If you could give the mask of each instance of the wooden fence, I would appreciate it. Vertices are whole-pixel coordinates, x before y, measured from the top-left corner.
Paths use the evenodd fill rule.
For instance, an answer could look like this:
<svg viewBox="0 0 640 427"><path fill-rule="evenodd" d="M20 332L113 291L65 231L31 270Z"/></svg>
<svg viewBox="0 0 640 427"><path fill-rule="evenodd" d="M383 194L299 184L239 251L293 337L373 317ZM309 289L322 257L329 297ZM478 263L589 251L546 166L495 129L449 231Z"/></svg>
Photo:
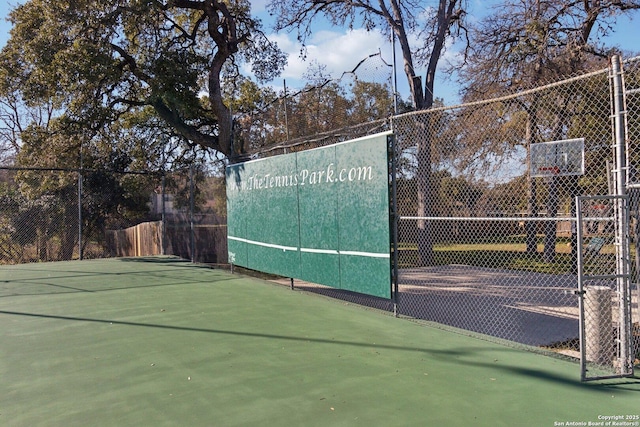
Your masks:
<svg viewBox="0 0 640 427"><path fill-rule="evenodd" d="M143 223L124 229L107 231L107 249L111 257L125 257L148 256L165 254L178 256L198 262L222 264L227 263L226 225L200 224L195 225L192 234L190 224L168 222L166 226L164 243L165 247L163 252L162 221L156 221Z"/></svg>
<svg viewBox="0 0 640 427"><path fill-rule="evenodd" d="M162 247L162 221L149 222L141 223L135 226L124 229L107 231L106 235L109 254L115 257L129 257L159 255L163 254Z"/></svg>

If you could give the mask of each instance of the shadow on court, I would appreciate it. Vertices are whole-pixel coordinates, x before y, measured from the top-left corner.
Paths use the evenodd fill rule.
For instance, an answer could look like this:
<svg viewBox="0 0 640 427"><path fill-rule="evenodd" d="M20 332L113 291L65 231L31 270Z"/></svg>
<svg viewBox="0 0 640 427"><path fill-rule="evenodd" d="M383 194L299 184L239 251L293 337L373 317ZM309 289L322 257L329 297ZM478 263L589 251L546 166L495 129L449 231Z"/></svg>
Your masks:
<svg viewBox="0 0 640 427"><path fill-rule="evenodd" d="M200 270L210 272L210 267L174 257L141 257L139 258L125 258L102 260L86 260L75 262L66 262L5 266L0 269L0 298L19 296L82 292L102 292L127 289L166 286L181 286L212 282L209 273L205 278L199 278L192 272ZM182 274L185 267L191 273L187 276ZM225 276L217 280L229 280Z"/></svg>
<svg viewBox="0 0 640 427"><path fill-rule="evenodd" d="M570 275L559 275L491 269L460 265L454 265L401 270L397 303L398 314L469 331L530 346L545 346L578 337L578 300L574 293L577 278ZM297 288L386 311L394 311L392 301L301 282L295 284ZM286 280L277 280L281 284L287 284Z"/></svg>
<svg viewBox="0 0 640 427"><path fill-rule="evenodd" d="M383 349L404 352L413 352L425 354L432 358L453 364L457 363L462 359L465 364L485 368L499 369L509 373L529 377L554 383L560 383L568 386L603 392L607 392L612 389L637 393L640 392L640 388L625 388L625 385L640 385L640 379L626 379L609 382L608 384L586 383L579 382L543 371L529 369L517 366L496 365L497 359L492 363L485 363L476 361L482 352L488 352L492 354L501 353L520 354L518 350L506 347L494 348L481 348L472 346L442 350L432 349L425 347L415 347L340 340L321 338L315 338L308 336L293 336L215 329L210 329L112 320L63 316L33 313L6 311L0 310L0 315L27 317L77 322L88 322L122 326L165 329L177 331L204 333L218 335L227 335L246 338L283 341L294 341L340 347L349 346L380 350Z"/></svg>
<svg viewBox="0 0 640 427"><path fill-rule="evenodd" d="M177 261L104 260L32 265L22 269L0 268L0 288L10 280L18 288L34 282L43 289L59 286L82 289L0 298L0 426L148 426L171 425L208 426L379 426L470 426L552 426L556 421L597 422L599 414L637 414L640 378L581 384L578 365L394 317L342 301L296 291L261 280Z"/></svg>

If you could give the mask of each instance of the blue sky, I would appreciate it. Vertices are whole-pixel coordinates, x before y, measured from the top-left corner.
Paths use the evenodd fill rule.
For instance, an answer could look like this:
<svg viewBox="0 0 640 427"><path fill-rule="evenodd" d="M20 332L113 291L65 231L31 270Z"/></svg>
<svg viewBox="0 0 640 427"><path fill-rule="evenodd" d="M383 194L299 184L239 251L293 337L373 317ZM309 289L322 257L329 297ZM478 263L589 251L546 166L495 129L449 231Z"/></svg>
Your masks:
<svg viewBox="0 0 640 427"><path fill-rule="evenodd" d="M348 30L324 25L318 28L309 41L307 61L302 61L299 56L300 46L294 34L283 33L271 35L285 52L289 53L289 63L279 80L273 83L275 87L281 87L285 79L291 90L299 89L303 84L301 77L306 72L310 62L314 60L326 66L326 71L334 78L340 77L343 72L351 70L363 59L369 55L381 52L382 56L388 63L392 63L392 50L390 41L378 33L371 33L361 29ZM625 17L619 19L614 36L608 40L610 45L617 45L627 51L640 53L640 39L637 26L640 22L640 11L634 15L633 21ZM458 100L454 82L447 81L440 71L436 82L435 91L436 97L443 98L448 105L455 104ZM0 0L0 46L4 45L9 35L10 25L5 19L11 9L23 1L20 0ZM268 18L264 8L268 0L257 0L252 2L253 13L264 21L265 29L269 33ZM480 16L488 10L486 0L471 0L470 16ZM399 68L398 77L399 90L403 97L407 97L405 79L401 69L400 56L398 53ZM456 48L449 48L443 58L443 62L456 60Z"/></svg>

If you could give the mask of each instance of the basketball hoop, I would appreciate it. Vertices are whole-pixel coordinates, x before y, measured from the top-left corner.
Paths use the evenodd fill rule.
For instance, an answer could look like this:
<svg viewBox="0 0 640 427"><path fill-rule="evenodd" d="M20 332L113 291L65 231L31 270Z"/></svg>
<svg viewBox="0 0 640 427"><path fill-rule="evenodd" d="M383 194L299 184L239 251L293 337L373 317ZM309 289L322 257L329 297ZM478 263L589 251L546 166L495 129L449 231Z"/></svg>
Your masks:
<svg viewBox="0 0 640 427"><path fill-rule="evenodd" d="M575 176L584 174L584 138L536 143L530 145L529 161L530 173L531 177L537 177L546 178L558 176Z"/></svg>
<svg viewBox="0 0 640 427"><path fill-rule="evenodd" d="M557 178L560 174L560 168L557 166L540 166L542 167L538 167L539 174L537 175L540 177L544 177L545 181L549 183L553 182L554 178Z"/></svg>
<svg viewBox="0 0 640 427"><path fill-rule="evenodd" d="M556 166L542 166L537 168L540 173L540 175L546 176L551 175L559 175L560 173L560 168Z"/></svg>

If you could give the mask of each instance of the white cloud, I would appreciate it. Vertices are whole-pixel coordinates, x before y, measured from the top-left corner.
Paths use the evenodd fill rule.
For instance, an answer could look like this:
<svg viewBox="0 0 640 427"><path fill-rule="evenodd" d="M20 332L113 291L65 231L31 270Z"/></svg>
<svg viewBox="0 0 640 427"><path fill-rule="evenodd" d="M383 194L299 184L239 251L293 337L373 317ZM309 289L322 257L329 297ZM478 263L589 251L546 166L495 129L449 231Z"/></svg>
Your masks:
<svg viewBox="0 0 640 427"><path fill-rule="evenodd" d="M333 78L339 78L346 71L351 71L361 60L382 50L384 59L389 60L391 53L390 42L385 40L384 36L377 32L368 32L363 29L342 31L322 30L314 33L312 38L308 40L306 48L306 57L302 58L300 54L302 46L292 35L283 33L270 35L270 39L277 42L280 48L289 54L287 66L281 76L294 84L304 85L302 78L311 63L316 62L326 67L326 72Z"/></svg>
<svg viewBox="0 0 640 427"><path fill-rule="evenodd" d="M327 26L323 26L315 31L307 41L305 59L300 56L302 46L296 38L296 34L284 32L268 35L271 40L277 42L280 49L288 54L288 63L280 77L270 84L277 90L281 89L285 80L289 90L301 89L305 83L303 76L308 70L310 64L315 62L325 67L328 75L333 78L340 78L344 72L351 71L364 59L373 54L381 52L383 59L390 65L393 61L391 42L387 37L376 31L369 32L361 28L350 30ZM454 93L458 89L453 89L451 81L443 73L443 68L452 63L456 63L460 53L458 47L448 42L436 78L435 96L451 99L458 97ZM396 42L397 73L398 89L404 99L409 96L407 83L403 70L402 55ZM412 46L420 41L410 34ZM417 69L418 74L424 76L424 69Z"/></svg>

